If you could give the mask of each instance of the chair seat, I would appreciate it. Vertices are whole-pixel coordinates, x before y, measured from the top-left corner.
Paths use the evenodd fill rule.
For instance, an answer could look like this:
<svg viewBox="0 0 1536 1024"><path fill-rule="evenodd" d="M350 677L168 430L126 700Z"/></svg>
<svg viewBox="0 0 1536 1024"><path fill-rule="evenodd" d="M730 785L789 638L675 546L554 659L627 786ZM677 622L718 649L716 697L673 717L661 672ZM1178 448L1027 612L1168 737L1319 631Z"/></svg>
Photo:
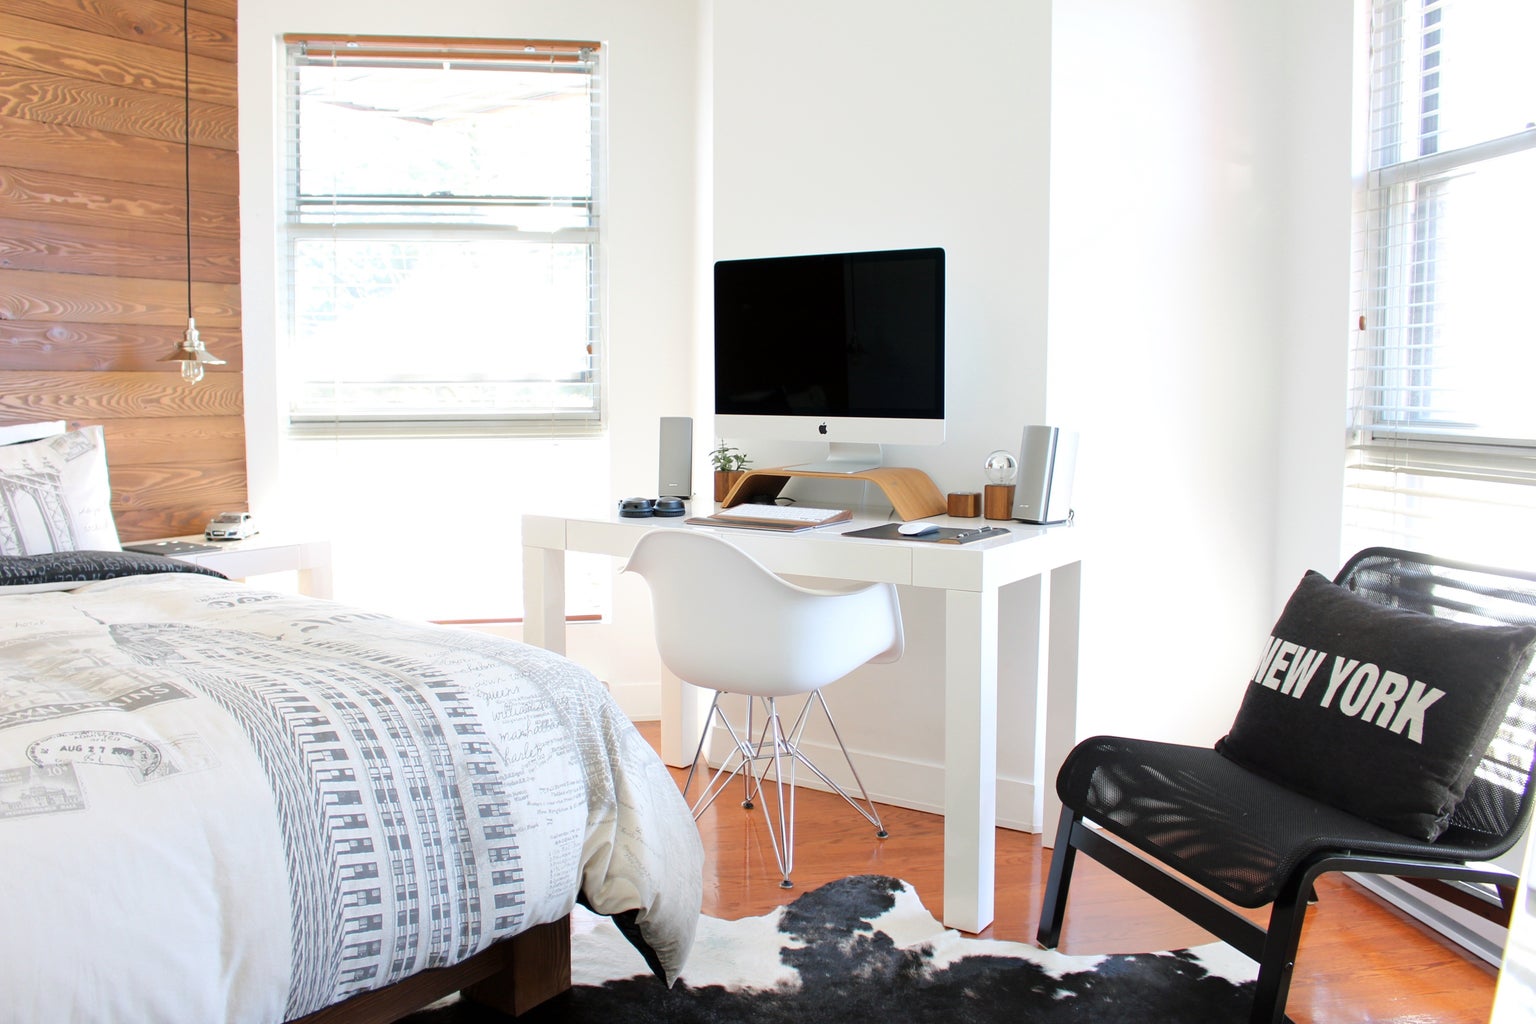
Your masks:
<svg viewBox="0 0 1536 1024"><path fill-rule="evenodd" d="M1174 868L1234 904L1251 908L1273 903L1281 882L1313 853L1338 850L1451 861L1481 859L1489 847L1464 829L1450 828L1436 843L1417 841L1285 788L1243 768L1213 749L1120 737L1095 737L1078 745L1065 762L1056 782L1061 800L1120 839Z"/></svg>

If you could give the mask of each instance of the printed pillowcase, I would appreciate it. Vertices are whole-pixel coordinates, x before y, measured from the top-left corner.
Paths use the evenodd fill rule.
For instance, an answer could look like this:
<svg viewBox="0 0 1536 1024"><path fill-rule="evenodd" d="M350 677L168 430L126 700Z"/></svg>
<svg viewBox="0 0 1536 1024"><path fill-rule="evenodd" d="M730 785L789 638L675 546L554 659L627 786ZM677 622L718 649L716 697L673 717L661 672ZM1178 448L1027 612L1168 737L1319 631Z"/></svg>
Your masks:
<svg viewBox="0 0 1536 1024"><path fill-rule="evenodd" d="M1261 775L1382 826L1417 839L1432 841L1444 831L1523 676L1536 636L1536 627L1468 624L1377 604L1311 571L1299 583L1274 628L1229 734L1215 745L1221 754Z"/></svg>
<svg viewBox="0 0 1536 1024"><path fill-rule="evenodd" d="M159 555L124 551L85 550L70 552L58 552L29 556L0 556L0 585L6 595L74 589L84 583L130 576L172 573L191 573L226 578L222 573L188 562Z"/></svg>
<svg viewBox="0 0 1536 1024"><path fill-rule="evenodd" d="M121 548L111 508L111 495L103 430L98 425L30 442L0 446L0 555L22 555L81 550L117 551Z"/></svg>

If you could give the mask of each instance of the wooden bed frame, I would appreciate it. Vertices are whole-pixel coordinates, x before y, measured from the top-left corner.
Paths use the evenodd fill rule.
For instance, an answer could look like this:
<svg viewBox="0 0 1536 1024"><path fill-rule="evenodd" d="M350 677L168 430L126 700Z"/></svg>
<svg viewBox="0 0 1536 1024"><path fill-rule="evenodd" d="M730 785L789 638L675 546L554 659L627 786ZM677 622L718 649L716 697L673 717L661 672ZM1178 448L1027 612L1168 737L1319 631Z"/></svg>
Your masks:
<svg viewBox="0 0 1536 1024"><path fill-rule="evenodd" d="M570 923L568 918L539 926L502 941L454 966L424 971L384 988L363 993L294 1021L289 1024L388 1024L452 993L462 991L468 1000L516 1017L571 987L570 948Z"/></svg>

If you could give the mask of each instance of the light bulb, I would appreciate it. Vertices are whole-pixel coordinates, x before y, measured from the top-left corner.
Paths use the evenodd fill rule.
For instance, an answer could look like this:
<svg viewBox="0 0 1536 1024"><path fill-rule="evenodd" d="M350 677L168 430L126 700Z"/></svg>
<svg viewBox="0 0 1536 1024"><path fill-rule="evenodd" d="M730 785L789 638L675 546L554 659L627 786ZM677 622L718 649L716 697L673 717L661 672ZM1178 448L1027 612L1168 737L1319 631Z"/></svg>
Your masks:
<svg viewBox="0 0 1536 1024"><path fill-rule="evenodd" d="M224 361L207 353L200 339L194 318L189 315L187 328L181 341L173 352L161 361L180 361L180 371L183 381L189 384L195 384L204 378L205 364L222 365Z"/></svg>
<svg viewBox="0 0 1536 1024"><path fill-rule="evenodd" d="M1016 458L1012 453L1006 450L996 450L989 455L985 464L985 473L989 482L996 485L1006 485L1015 483L1018 467Z"/></svg>

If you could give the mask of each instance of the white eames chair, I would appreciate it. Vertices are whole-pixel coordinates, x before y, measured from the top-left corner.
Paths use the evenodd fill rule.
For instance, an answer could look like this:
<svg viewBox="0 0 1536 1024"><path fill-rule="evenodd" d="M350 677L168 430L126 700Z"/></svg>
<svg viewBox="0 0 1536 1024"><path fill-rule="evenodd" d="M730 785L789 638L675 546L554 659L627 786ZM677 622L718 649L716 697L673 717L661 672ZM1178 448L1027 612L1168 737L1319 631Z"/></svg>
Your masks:
<svg viewBox="0 0 1536 1024"><path fill-rule="evenodd" d="M796 585L774 574L741 549L714 534L679 528L658 528L641 539L624 570L643 576L651 591L658 651L665 666L682 681L716 691L693 762L696 767L714 719L718 718L735 743L692 807L696 819L738 774L747 787L743 807L751 808L760 794L771 762L777 797L777 824L764 816L784 887L792 887L794 827L794 776L796 763L802 764L864 816L884 839L887 834L829 713L820 689L869 662L891 662L903 655L904 639L897 595L892 584L862 584L846 589L814 589ZM823 711L862 796L862 805L815 764L800 747L800 740L813 704ZM746 722L740 729L729 721L720 706L721 694L742 694L748 698ZM777 699L805 695L806 701L786 730ZM755 729L753 719L755 709L762 708L765 718ZM683 791L687 795L695 772L692 766Z"/></svg>

